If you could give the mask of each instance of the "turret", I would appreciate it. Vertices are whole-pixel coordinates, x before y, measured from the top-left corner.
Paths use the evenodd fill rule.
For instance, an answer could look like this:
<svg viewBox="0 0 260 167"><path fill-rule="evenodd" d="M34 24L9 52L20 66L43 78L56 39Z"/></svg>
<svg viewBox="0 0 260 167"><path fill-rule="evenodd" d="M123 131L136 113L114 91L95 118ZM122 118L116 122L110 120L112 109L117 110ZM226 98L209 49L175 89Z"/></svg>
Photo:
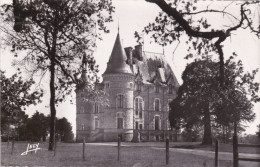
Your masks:
<svg viewBox="0 0 260 167"><path fill-rule="evenodd" d="M103 75L103 80L105 87L105 91L109 97L109 101L110 105L105 109L104 114L104 126L111 130L107 133L105 133L105 141L111 141L116 140L118 135L122 135L124 141L131 141L133 137L133 100L134 79L134 75L131 69L129 64L127 62L127 57L124 49L121 43L119 34L118 32L116 39L109 61L107 65L107 68Z"/></svg>
<svg viewBox="0 0 260 167"><path fill-rule="evenodd" d="M84 55L82 61L82 71L81 78L84 83L88 82L87 81L87 77L88 79L87 74L87 62L86 55Z"/></svg>

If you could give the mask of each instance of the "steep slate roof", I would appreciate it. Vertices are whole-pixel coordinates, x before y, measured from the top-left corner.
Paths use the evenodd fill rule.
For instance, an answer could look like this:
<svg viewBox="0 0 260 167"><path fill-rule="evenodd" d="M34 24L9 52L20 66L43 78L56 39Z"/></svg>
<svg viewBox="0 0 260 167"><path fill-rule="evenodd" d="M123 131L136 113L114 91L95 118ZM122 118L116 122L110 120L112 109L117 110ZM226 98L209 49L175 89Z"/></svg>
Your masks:
<svg viewBox="0 0 260 167"><path fill-rule="evenodd" d="M130 66L126 64L127 57L124 48L122 46L120 39L119 33L118 32L116 39L111 55L108 63L107 64L107 68L104 74L113 74L124 73L133 74L131 68L130 70Z"/></svg>
<svg viewBox="0 0 260 167"><path fill-rule="evenodd" d="M142 60L138 60L137 57L136 59L134 53L133 56L133 71L135 75L138 73L138 68L142 76L143 82L147 84L151 83L155 83L154 82L156 78L159 79L160 83L163 84L167 84L167 85L171 84L176 87L179 87L179 84L169 64L167 63L163 54L155 53L150 52L142 51Z"/></svg>

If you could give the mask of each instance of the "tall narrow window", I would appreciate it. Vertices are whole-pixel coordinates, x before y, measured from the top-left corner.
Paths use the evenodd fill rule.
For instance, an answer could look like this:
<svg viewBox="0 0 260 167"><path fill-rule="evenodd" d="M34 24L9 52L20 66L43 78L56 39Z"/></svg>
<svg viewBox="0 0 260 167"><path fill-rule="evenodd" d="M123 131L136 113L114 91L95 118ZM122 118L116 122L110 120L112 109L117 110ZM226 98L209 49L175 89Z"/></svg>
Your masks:
<svg viewBox="0 0 260 167"><path fill-rule="evenodd" d="M138 122L136 120L135 124L135 128L138 129Z"/></svg>
<svg viewBox="0 0 260 167"><path fill-rule="evenodd" d="M95 113L99 113L99 107L98 103L95 103L95 111L94 109Z"/></svg>
<svg viewBox="0 0 260 167"><path fill-rule="evenodd" d="M138 99L140 98L136 98L135 101L135 114L138 115L138 104L139 106Z"/></svg>
<svg viewBox="0 0 260 167"><path fill-rule="evenodd" d="M154 107L155 111L159 111L160 109L160 99L155 99L154 103Z"/></svg>
<svg viewBox="0 0 260 167"><path fill-rule="evenodd" d="M155 116L154 120L155 118L155 130L159 130L159 116Z"/></svg>
<svg viewBox="0 0 260 167"><path fill-rule="evenodd" d="M135 114L141 118L142 118L143 104L143 99L141 97L137 97L136 99L135 97Z"/></svg>
<svg viewBox="0 0 260 167"><path fill-rule="evenodd" d="M124 96L122 95L118 95L117 98L117 107L119 108L123 108L124 106Z"/></svg>
<svg viewBox="0 0 260 167"><path fill-rule="evenodd" d="M138 125L141 127L138 129L142 130L143 129L143 125L142 124Z"/></svg>
<svg viewBox="0 0 260 167"><path fill-rule="evenodd" d="M142 110L140 110L139 113L139 118L142 118L143 117Z"/></svg>
<svg viewBox="0 0 260 167"><path fill-rule="evenodd" d="M99 128L99 120L96 116L94 120L96 121L94 121L95 123L95 129Z"/></svg>
<svg viewBox="0 0 260 167"><path fill-rule="evenodd" d="M117 118L117 128L119 129L123 129L123 118Z"/></svg>

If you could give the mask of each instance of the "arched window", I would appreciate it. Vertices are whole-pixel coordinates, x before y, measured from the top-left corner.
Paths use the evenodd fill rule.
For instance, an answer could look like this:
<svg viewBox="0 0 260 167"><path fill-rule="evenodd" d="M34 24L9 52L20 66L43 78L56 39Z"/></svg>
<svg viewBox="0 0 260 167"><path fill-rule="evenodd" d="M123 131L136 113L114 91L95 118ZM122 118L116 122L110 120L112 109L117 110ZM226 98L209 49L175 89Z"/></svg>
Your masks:
<svg viewBox="0 0 260 167"><path fill-rule="evenodd" d="M160 111L160 99L157 99L157 97L154 101L154 110L156 111Z"/></svg>
<svg viewBox="0 0 260 167"><path fill-rule="evenodd" d="M95 113L99 113L99 106L97 102L95 104L94 111Z"/></svg>
<svg viewBox="0 0 260 167"><path fill-rule="evenodd" d="M124 96L122 95L117 95L117 107L120 108L124 108Z"/></svg>
<svg viewBox="0 0 260 167"><path fill-rule="evenodd" d="M138 129L138 122L136 120L135 125L135 129Z"/></svg>
<svg viewBox="0 0 260 167"><path fill-rule="evenodd" d="M143 99L141 97L137 97L136 99L135 97L135 113L138 117L139 115L139 118L142 118L143 116L142 112L143 110Z"/></svg>

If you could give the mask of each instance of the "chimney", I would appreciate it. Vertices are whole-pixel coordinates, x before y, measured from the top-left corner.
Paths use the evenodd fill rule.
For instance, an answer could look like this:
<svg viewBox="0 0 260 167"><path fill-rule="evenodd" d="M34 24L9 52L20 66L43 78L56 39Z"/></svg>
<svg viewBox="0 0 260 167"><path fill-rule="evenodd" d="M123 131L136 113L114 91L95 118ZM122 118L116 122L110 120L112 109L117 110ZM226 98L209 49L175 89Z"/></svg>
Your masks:
<svg viewBox="0 0 260 167"><path fill-rule="evenodd" d="M127 56L127 64L132 65L133 62L132 58L133 54L132 56L133 52L133 48L131 47L126 47L128 48L124 48Z"/></svg>
<svg viewBox="0 0 260 167"><path fill-rule="evenodd" d="M142 45L136 45L135 48L135 56L138 60L142 61L143 60L142 51Z"/></svg>

